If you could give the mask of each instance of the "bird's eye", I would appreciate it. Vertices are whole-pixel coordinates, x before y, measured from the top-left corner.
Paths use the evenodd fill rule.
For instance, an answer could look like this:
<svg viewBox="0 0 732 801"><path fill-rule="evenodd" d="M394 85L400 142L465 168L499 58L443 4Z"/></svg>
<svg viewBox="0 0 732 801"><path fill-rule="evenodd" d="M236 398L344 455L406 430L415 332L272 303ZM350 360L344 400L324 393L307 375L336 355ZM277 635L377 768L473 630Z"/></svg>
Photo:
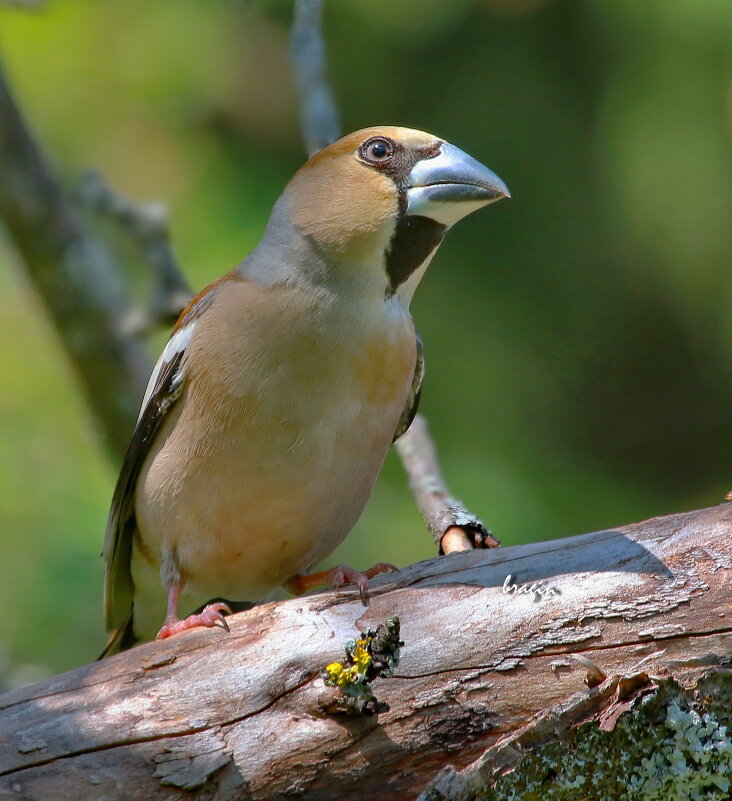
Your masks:
<svg viewBox="0 0 732 801"><path fill-rule="evenodd" d="M394 152L394 148L393 144L389 139L377 138L370 140L362 145L361 149L361 154L364 159L373 163L379 164L387 162L392 158Z"/></svg>

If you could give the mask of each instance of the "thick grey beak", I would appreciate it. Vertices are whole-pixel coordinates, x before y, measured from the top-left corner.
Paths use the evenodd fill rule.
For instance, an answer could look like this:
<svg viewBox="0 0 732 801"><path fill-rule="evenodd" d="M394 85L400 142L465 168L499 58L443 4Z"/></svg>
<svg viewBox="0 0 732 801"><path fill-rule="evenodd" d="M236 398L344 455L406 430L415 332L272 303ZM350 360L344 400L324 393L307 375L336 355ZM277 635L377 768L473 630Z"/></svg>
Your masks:
<svg viewBox="0 0 732 801"><path fill-rule="evenodd" d="M413 167L408 180L406 214L428 217L449 227L463 217L479 208L504 197L511 198L510 193L505 183L488 168L458 148L448 143L442 143L438 156L421 160Z"/></svg>

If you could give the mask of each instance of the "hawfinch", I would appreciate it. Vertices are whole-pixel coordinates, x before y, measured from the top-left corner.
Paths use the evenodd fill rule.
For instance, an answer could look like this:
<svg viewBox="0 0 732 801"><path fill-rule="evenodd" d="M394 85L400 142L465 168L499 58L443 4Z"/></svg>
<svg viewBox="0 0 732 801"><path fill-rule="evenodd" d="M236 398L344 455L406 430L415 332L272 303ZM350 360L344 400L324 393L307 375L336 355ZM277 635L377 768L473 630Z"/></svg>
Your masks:
<svg viewBox="0 0 732 801"><path fill-rule="evenodd" d="M510 194L505 184L490 170L454 146L425 132L395 127L375 127L354 132L315 154L295 175L276 202L261 242L237 268L208 286L183 311L153 371L114 494L105 539L105 619L111 635L105 654L198 626L227 626L221 613L230 611L225 603L212 603L184 619L177 617L180 606L189 612L214 597L258 601L280 585L301 592L319 584L357 584L363 594L370 577L392 566L380 564L362 574L345 566L322 574L305 575L344 539L362 513L391 444L407 430L417 409L423 373L422 346L409 312L410 299L448 228L468 213Z"/></svg>

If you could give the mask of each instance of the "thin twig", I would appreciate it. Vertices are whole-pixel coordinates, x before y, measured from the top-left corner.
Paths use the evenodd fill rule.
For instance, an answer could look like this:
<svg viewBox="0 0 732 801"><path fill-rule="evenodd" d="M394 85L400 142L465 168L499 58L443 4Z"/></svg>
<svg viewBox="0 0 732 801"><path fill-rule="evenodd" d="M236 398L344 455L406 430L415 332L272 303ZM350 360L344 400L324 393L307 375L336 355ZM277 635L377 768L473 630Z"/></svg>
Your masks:
<svg viewBox="0 0 732 801"><path fill-rule="evenodd" d="M130 336L145 334L158 325L172 325L186 306L193 295L174 255L170 242L168 213L164 204L157 202L140 204L134 203L106 183L102 175L95 171L89 170L82 175L77 192L78 198L85 207L112 220L129 238L137 249L141 260L152 271L152 289L148 309L135 309L125 324L123 333Z"/></svg>
<svg viewBox="0 0 732 801"><path fill-rule="evenodd" d="M73 208L61 190L52 171L23 120L0 69L0 216L33 282L46 305L59 332L62 344L74 366L109 449L121 459L125 452L150 369L148 357L141 344L120 334L121 325L130 311L122 279L123 270L104 240L84 230Z"/></svg>
<svg viewBox="0 0 732 801"><path fill-rule="evenodd" d="M310 156L338 139L341 133L339 117L327 76L326 50L322 33L322 0L296 0L292 27L290 55L300 99L301 124L307 152Z"/></svg>
<svg viewBox="0 0 732 801"><path fill-rule="evenodd" d="M440 471L434 446L428 432L424 416L417 415L406 433L394 444L409 477L410 487L423 518L442 554L475 548L493 548L500 544L485 527L481 520L469 512L459 500L451 496Z"/></svg>

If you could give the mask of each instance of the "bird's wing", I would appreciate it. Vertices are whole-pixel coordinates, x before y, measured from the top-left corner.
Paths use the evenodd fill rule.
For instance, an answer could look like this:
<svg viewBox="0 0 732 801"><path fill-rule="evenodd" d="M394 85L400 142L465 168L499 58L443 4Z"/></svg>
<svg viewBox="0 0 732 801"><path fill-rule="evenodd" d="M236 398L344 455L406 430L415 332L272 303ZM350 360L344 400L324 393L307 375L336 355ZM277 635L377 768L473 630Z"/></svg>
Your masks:
<svg viewBox="0 0 732 801"><path fill-rule="evenodd" d="M405 407L399 420L392 442L398 440L409 428L417 412L419 404L424 374L424 363L423 346L419 334L415 331L417 350L417 355L415 368L412 383Z"/></svg>
<svg viewBox="0 0 732 801"><path fill-rule="evenodd" d="M131 573L131 560L135 523L134 501L136 484L147 454L167 414L180 396L186 381L186 352L200 317L212 304L216 291L216 282L195 296L182 313L162 354L156 364L148 383L135 429L115 488L106 530L103 553L106 563L105 582L104 615L107 630L117 630L127 625L131 617L134 589Z"/></svg>

